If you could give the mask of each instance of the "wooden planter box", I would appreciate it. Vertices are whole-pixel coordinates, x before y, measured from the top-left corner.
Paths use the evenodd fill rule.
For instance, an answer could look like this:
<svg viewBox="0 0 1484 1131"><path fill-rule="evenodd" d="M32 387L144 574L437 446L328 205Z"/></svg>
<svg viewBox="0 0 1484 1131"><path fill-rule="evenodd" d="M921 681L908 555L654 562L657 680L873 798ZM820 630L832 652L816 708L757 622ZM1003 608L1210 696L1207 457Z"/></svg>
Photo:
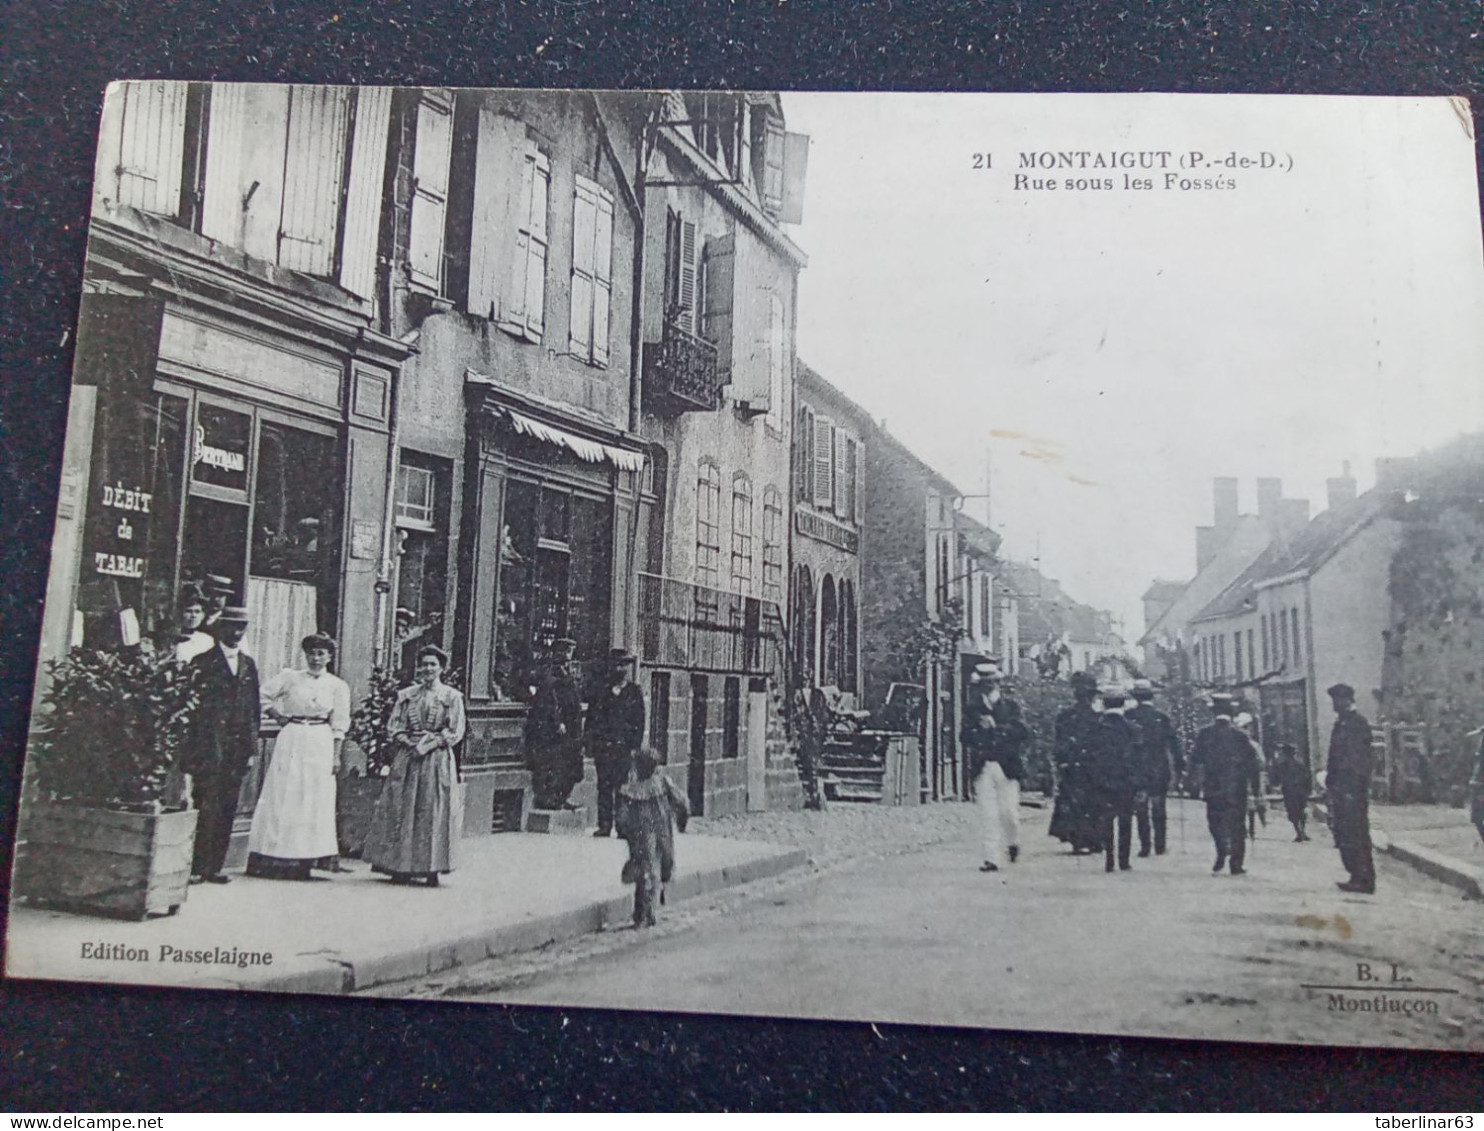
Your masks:
<svg viewBox="0 0 1484 1131"><path fill-rule="evenodd" d="M337 785L337 840L340 854L344 856L361 857L365 843L376 804L380 796L385 778L379 777L352 776L341 778Z"/></svg>
<svg viewBox="0 0 1484 1131"><path fill-rule="evenodd" d="M197 818L196 810L147 814L44 803L34 805L24 827L25 846L18 866L17 891L33 905L91 915L138 920L151 916L173 914L187 898Z"/></svg>

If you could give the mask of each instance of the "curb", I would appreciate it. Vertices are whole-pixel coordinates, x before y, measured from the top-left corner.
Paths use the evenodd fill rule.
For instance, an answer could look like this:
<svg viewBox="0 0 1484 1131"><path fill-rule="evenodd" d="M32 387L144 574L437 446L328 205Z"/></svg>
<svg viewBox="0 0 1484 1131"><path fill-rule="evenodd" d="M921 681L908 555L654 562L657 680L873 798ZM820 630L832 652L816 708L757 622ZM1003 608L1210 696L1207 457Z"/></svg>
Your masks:
<svg viewBox="0 0 1484 1131"><path fill-rule="evenodd" d="M1463 891L1469 898L1484 899L1484 870L1432 849L1404 841L1393 840L1384 830L1372 829L1372 841L1374 849L1402 862L1425 875ZM1319 803L1311 803L1311 809L1316 819L1328 826L1330 822L1327 807Z"/></svg>
<svg viewBox="0 0 1484 1131"><path fill-rule="evenodd" d="M632 915L633 897L627 894L594 901L562 912L520 922L503 924L460 938L426 943L399 953L353 956L323 956L324 966L254 983L252 989L273 992L345 995L385 983L429 975L506 954L530 950L601 930L615 923L627 922ZM670 900L681 900L772 877L807 863L807 852L794 847L749 861L679 875L666 887Z"/></svg>

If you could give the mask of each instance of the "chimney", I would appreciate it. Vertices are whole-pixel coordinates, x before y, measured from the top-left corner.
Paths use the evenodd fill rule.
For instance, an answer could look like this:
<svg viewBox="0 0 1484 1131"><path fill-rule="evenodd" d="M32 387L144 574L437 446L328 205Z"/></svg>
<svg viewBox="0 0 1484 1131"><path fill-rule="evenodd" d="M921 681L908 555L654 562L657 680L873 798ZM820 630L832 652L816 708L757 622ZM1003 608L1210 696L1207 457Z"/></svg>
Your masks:
<svg viewBox="0 0 1484 1131"><path fill-rule="evenodd" d="M1213 479L1214 529L1223 534L1228 533L1236 524L1238 513L1238 480L1233 477L1218 477Z"/></svg>
<svg viewBox="0 0 1484 1131"><path fill-rule="evenodd" d="M1357 482L1351 474L1351 466L1348 460L1342 464L1342 473L1340 477L1326 479L1327 508L1334 509L1355 500L1357 496Z"/></svg>
<svg viewBox="0 0 1484 1131"><path fill-rule="evenodd" d="M1219 544L1217 537L1217 530L1210 526L1197 526L1196 531L1196 573L1202 572L1214 558Z"/></svg>
<svg viewBox="0 0 1484 1131"><path fill-rule="evenodd" d="M1260 477L1256 481L1258 516L1271 527L1279 521L1279 509L1282 499L1282 479L1273 477Z"/></svg>
<svg viewBox="0 0 1484 1131"><path fill-rule="evenodd" d="M1277 529L1284 538L1292 538L1302 531L1310 520L1310 502L1306 499L1281 499L1279 503Z"/></svg>

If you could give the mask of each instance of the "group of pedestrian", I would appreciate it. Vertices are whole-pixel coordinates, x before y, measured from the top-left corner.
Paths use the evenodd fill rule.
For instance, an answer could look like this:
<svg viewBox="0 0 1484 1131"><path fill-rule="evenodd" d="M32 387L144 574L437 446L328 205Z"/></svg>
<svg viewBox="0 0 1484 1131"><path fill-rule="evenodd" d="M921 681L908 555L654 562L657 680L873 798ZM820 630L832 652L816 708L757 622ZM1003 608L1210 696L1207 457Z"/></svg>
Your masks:
<svg viewBox="0 0 1484 1131"><path fill-rule="evenodd" d="M183 593L175 657L192 670L197 696L179 770L167 785L167 795L198 810L191 879L195 883L229 884L225 868L243 780L257 752L260 727L265 717L280 728L257 797L249 833L247 874L260 878L309 880L313 869L339 870L336 797L344 738L351 722L349 685L331 672L337 645L331 636L316 632L302 638L303 668L286 668L262 683L255 660L241 646L249 625L247 608L223 604L208 613L209 600L194 586ZM451 871L460 818L454 750L465 734L462 695L440 681L448 656L429 644L418 651L416 683L398 694L387 732L396 752L367 835L365 860L397 884L421 881L437 887L439 874Z"/></svg>
<svg viewBox="0 0 1484 1131"><path fill-rule="evenodd" d="M1154 690L1149 680L1136 680L1127 695L1120 688L1106 688L1100 693L1095 678L1080 671L1070 678L1074 703L1056 717L1053 750L1057 789L1049 834L1070 845L1074 856L1103 852L1106 872L1132 869L1132 838L1137 832L1140 858L1167 852L1167 794L1184 770L1182 746L1169 717L1153 705Z"/></svg>

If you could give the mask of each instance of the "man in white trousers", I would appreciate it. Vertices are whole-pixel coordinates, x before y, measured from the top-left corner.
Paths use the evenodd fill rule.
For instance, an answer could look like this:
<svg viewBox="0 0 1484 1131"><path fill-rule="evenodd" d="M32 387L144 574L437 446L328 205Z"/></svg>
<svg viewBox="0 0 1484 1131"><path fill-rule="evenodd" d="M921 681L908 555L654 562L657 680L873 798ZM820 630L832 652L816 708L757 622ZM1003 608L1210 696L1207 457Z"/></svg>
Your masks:
<svg viewBox="0 0 1484 1131"><path fill-rule="evenodd" d="M1022 719L1019 704L1003 691L1001 671L994 664L982 663L975 668L979 693L968 698L963 740L973 779L984 844L983 872L999 872L1005 853L1013 864L1019 857L1019 799L1023 766L1022 749L1030 734Z"/></svg>

